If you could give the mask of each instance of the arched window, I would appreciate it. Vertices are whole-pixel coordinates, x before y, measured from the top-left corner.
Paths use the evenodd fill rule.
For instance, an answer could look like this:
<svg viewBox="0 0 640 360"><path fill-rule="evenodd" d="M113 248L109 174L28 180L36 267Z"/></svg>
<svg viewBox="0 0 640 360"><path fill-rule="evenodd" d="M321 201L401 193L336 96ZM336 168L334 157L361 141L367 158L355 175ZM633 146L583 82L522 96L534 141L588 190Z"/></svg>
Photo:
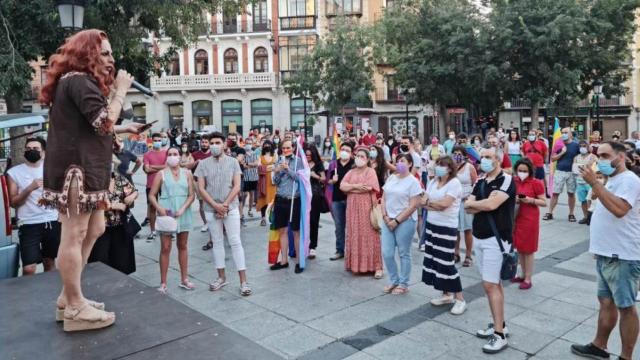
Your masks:
<svg viewBox="0 0 640 360"><path fill-rule="evenodd" d="M254 72L259 73L268 71L268 54L267 50L263 47L258 47L254 52Z"/></svg>
<svg viewBox="0 0 640 360"><path fill-rule="evenodd" d="M180 75L180 65L179 56L177 52L174 52L171 57L169 65L167 71L167 75L171 76L172 75Z"/></svg>
<svg viewBox="0 0 640 360"><path fill-rule="evenodd" d="M208 74L208 55L206 51L204 50L197 50L195 53L194 57L195 69L195 74L198 75L204 75Z"/></svg>
<svg viewBox="0 0 640 360"><path fill-rule="evenodd" d="M224 72L227 73L237 73L238 71L238 55L236 50L232 48L228 49L224 52Z"/></svg>

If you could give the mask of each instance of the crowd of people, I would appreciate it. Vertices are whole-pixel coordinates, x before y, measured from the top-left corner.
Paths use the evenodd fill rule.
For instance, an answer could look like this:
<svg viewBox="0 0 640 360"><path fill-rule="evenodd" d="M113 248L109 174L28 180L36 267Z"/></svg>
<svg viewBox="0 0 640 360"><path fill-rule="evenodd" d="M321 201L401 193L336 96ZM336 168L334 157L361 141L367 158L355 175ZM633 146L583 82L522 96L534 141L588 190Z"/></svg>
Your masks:
<svg viewBox="0 0 640 360"><path fill-rule="evenodd" d="M622 205L606 199L615 171L638 175L640 140L636 131L628 141L600 143L597 132L590 140L575 141L570 128L565 128L554 151L540 131L530 130L522 141L519 132L488 129L486 141L479 135L449 132L443 145L435 135L426 147L410 136L388 137L380 132L338 136L339 148L329 136L321 146L305 143L303 152L309 165L312 188L309 259L316 258L320 214L331 212L335 225L335 253L330 260L344 259L344 269L353 273L372 274L375 279L382 279L386 270L388 282L381 291L396 295L409 292L412 241L417 235L420 251L424 253L422 281L442 293L429 302L434 306L451 305L450 313L458 316L467 310L457 264L467 267L478 264L494 321L476 334L490 340L482 350L492 354L507 346L501 271L503 255L513 248L518 253L519 273L509 280L525 291L533 286L534 260L540 236L540 209L550 205L542 220L551 220L560 194L566 189L569 202L568 222L575 222L575 194L583 211L580 224L603 226L591 214L609 210L607 204L622 212ZM280 253L271 270L288 269L290 257L295 263L295 273L303 272L298 254L305 253L299 246L301 206L296 168L302 167L295 150L297 133L276 131L273 136L253 132L244 139L233 133L226 136L218 132L199 136L196 143L171 143L168 133L151 133L151 147L139 160L118 137L108 190L110 205L105 214L106 230L98 239L87 261L101 261L127 274L135 271L133 240L139 229L130 211L138 195L131 176L141 167L146 174L147 217L141 225L150 227L147 241L152 242L160 235L160 291L166 294L169 257L174 239L177 246L181 276L180 289L193 290L195 286L188 278L188 234L195 229L191 204L198 199L202 230L210 235L202 250L212 250L218 278L209 285L212 292L226 286L224 237L228 241L240 280L240 295L251 295L241 236L246 217L260 213L262 226L267 226L268 210L273 228L278 231ZM57 211L37 206L42 190L42 165L47 143L41 138L28 139L25 152L26 163L8 170L11 204L17 209L24 275L34 273L36 264L42 262L46 271L53 269L60 235ZM621 259L637 250L635 245L625 245L615 255ZM597 353L603 339L597 339L594 344L573 351ZM613 157L622 153L620 163L606 165L607 155ZM552 181L544 167L550 162L556 163ZM634 232L637 226L627 219L623 222ZM620 198L633 208L634 198ZM176 223L167 228L167 217ZM637 211L623 216L636 217ZM376 210L380 218L371 219ZM592 243L601 235L592 236ZM596 185L608 184L606 189Z"/></svg>

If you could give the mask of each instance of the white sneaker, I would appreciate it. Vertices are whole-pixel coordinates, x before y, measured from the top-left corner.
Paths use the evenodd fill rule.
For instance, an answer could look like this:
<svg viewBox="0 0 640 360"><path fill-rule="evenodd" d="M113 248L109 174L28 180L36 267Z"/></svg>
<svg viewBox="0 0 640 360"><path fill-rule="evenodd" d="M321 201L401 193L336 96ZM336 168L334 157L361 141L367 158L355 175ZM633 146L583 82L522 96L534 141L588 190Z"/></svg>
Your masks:
<svg viewBox="0 0 640 360"><path fill-rule="evenodd" d="M156 232L154 231L155 232L151 232L148 236L146 240L147 243L150 243L154 241L156 236Z"/></svg>
<svg viewBox="0 0 640 360"><path fill-rule="evenodd" d="M316 255L316 250L314 249L310 249L308 258L311 259L315 259L317 254Z"/></svg>
<svg viewBox="0 0 640 360"><path fill-rule="evenodd" d="M208 227L209 226L205 225L199 230L203 233L208 232Z"/></svg>
<svg viewBox="0 0 640 360"><path fill-rule="evenodd" d="M421 252L425 252L425 244L421 244L423 245L419 245L419 251Z"/></svg>
<svg viewBox="0 0 640 360"><path fill-rule="evenodd" d="M504 339L498 335L495 334L490 338L488 343L484 345L482 349L484 353L494 354L499 352L503 350L508 346L508 342L506 338L506 336Z"/></svg>
<svg viewBox="0 0 640 360"><path fill-rule="evenodd" d="M455 300L453 295L443 295L439 298L433 299L429 302L434 306L440 306L449 304L453 304Z"/></svg>
<svg viewBox="0 0 640 360"><path fill-rule="evenodd" d="M451 314L455 315L459 315L463 314L466 310L467 306L466 305L466 301L462 300L457 300L456 298L454 305L450 310Z"/></svg>
<svg viewBox="0 0 640 360"><path fill-rule="evenodd" d="M481 329L476 332L476 336L480 338L489 338L494 335L495 331L493 323L489 323L486 329ZM504 332L505 337L509 337L509 331L507 326L506 325L503 329L503 334Z"/></svg>

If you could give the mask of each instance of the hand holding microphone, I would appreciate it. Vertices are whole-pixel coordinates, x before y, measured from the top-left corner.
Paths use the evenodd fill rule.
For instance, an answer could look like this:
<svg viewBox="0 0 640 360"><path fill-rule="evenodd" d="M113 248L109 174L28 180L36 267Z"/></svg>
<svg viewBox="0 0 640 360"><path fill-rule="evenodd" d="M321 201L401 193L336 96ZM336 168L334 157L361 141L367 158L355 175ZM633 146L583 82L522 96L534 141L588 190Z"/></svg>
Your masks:
<svg viewBox="0 0 640 360"><path fill-rule="evenodd" d="M129 88L133 87L142 93L147 96L153 97L154 95L152 91L148 88L136 81L131 74L124 70L119 70L116 76L115 83L116 90L120 94L124 96Z"/></svg>

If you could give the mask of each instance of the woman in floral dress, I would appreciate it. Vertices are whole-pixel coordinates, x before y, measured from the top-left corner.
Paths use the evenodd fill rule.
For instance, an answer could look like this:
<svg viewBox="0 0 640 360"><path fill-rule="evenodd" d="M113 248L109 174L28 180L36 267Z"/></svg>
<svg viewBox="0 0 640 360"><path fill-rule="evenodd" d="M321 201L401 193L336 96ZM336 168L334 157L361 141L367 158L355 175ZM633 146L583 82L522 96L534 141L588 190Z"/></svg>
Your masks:
<svg viewBox="0 0 640 360"><path fill-rule="evenodd" d="M379 184L375 170L369 167L369 149L363 145L356 148L355 159L356 167L348 172L341 183L340 188L347 196L346 219L346 234L345 269L354 273L375 273L375 279L381 279L383 274L380 235L373 228L370 221L370 213L373 206L377 204L376 193L380 192Z"/></svg>

